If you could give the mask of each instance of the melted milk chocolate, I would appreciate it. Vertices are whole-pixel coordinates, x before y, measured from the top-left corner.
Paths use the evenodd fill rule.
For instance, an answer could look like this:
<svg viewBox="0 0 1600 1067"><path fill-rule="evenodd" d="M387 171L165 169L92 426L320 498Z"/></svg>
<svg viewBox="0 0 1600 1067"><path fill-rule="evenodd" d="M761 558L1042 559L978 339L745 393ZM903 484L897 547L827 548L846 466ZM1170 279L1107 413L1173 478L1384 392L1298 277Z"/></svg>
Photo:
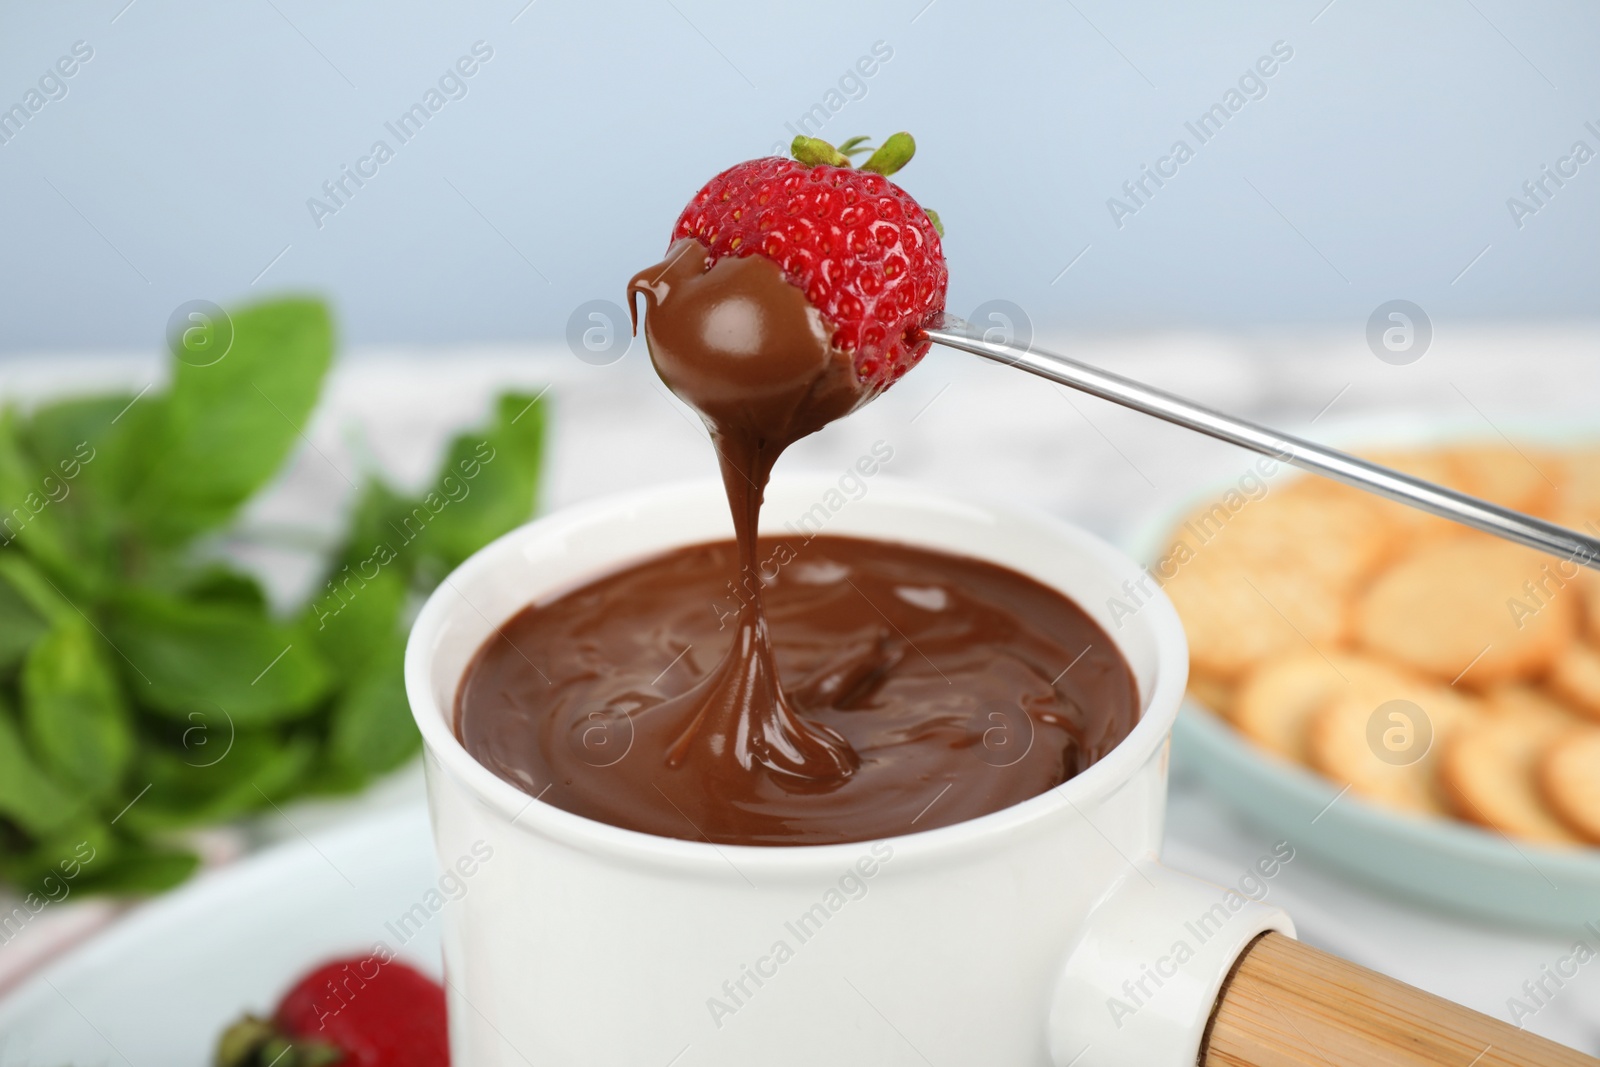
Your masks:
<svg viewBox="0 0 1600 1067"><path fill-rule="evenodd" d="M711 432L732 514L736 542L669 553L525 610L479 651L458 694L458 729L469 751L494 772L564 810L656 835L745 844L812 844L863 840L959 822L1037 795L1072 776L1125 736L1137 716L1136 691L1127 667L1108 638L1074 604L1021 575L975 561L898 546L837 538L758 543L758 513L772 465L786 447L872 398L822 317L771 261L755 256L709 261L704 245L688 238L674 244L664 262L633 277L628 293L647 302L645 331L653 362L667 386L700 413ZM731 577L738 607L717 607Z"/></svg>
<svg viewBox="0 0 1600 1067"><path fill-rule="evenodd" d="M511 620L480 651L464 677L458 700L460 736L473 756L502 778L564 810L628 829L664 836L731 844L804 845L868 840L943 826L986 814L1038 795L1080 772L1121 740L1138 720L1137 686L1111 639L1070 600L1023 575L986 562L885 542L819 535L810 541L762 538L757 551L769 580L762 590L788 713L851 752L851 773L834 778L802 778L744 765L733 754L741 738L689 728L703 715L705 686L749 653L728 580L739 558L727 541L675 550L532 605Z"/></svg>
<svg viewBox="0 0 1600 1067"><path fill-rule="evenodd" d="M629 284L630 307L638 295L647 299L646 340L661 380L705 419L717 452L739 549L737 577L752 592L740 610L729 654L682 700L684 727L665 752L668 766L691 766L711 779L723 772L779 775L796 788L842 781L854 771L858 759L845 738L796 714L778 682L754 548L762 496L774 463L786 446L854 409L871 396L856 378L850 357L831 346L831 333L821 316L770 260L755 256L722 259L708 269L705 246L688 237L673 244L664 263L637 274Z"/></svg>

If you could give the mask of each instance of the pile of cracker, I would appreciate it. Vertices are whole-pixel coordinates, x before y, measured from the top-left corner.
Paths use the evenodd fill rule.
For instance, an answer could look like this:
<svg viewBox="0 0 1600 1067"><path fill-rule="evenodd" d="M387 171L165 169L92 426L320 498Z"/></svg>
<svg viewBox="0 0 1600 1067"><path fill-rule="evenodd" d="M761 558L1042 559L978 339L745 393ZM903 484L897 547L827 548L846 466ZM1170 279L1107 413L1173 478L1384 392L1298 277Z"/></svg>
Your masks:
<svg viewBox="0 0 1600 1067"><path fill-rule="evenodd" d="M1554 845L1600 845L1600 571L1521 547L1319 477L1282 475L1271 481L1249 476L1192 514L1173 534L1166 555L1151 568L1182 616L1192 651L1191 693L1259 747L1309 767L1361 796L1409 812L1458 818L1528 841ZM1380 463L1590 534L1600 532L1600 448L1561 451L1505 444L1370 453Z"/></svg>

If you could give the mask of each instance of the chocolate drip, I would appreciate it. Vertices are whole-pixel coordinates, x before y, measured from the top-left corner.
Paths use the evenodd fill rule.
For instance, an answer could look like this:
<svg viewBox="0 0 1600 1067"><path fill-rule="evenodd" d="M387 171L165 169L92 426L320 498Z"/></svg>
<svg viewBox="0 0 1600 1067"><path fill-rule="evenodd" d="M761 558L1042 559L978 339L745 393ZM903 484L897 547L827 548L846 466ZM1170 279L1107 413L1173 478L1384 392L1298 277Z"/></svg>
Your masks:
<svg viewBox="0 0 1600 1067"><path fill-rule="evenodd" d="M698 686L658 714L683 717L683 730L666 754L671 767L730 761L749 773L758 769L815 783L838 783L848 778L860 761L845 739L799 715L785 694L775 668L755 548L760 507L773 464L788 445L851 411L867 398L846 354L833 349L827 324L797 288L785 281L775 264L759 257L724 258L708 269L705 247L691 238L674 243L665 261L635 276L627 286L637 329L637 297L646 301L645 334L655 367L668 387L703 417L716 449L735 529L741 584L751 595L743 600L730 653Z"/></svg>

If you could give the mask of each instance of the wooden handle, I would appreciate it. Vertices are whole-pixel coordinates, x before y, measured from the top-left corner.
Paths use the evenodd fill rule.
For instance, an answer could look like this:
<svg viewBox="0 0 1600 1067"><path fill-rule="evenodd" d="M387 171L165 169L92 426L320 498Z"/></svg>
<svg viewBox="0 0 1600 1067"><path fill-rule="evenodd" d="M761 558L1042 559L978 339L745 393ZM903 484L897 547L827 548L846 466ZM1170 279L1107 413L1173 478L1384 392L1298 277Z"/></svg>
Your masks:
<svg viewBox="0 0 1600 1067"><path fill-rule="evenodd" d="M1343 960L1279 934L1267 933L1258 938L1237 962L1226 983L1202 1045L1201 1067L1435 1067L1598 1067L1598 1060Z"/></svg>

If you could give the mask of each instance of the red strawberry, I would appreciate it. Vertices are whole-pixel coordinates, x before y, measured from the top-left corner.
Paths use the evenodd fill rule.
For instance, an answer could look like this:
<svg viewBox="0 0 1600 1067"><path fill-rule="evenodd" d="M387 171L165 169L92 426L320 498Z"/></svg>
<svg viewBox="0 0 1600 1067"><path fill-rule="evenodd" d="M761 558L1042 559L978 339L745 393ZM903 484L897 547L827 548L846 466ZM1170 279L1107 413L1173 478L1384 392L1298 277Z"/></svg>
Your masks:
<svg viewBox="0 0 1600 1067"><path fill-rule="evenodd" d="M723 256L760 255L779 265L787 281L800 288L833 328L833 346L852 355L858 378L876 393L897 380L921 359L931 344L915 332L931 314L943 310L948 280L937 219L886 177L901 168L915 152L911 135L897 132L857 170L844 153L860 152L858 137L837 148L814 138L796 137L792 150L797 158L768 157L739 164L714 177L688 204L674 227L672 241L695 237L709 249L710 265Z"/></svg>
<svg viewBox="0 0 1600 1067"><path fill-rule="evenodd" d="M248 1015L224 1032L215 1057L217 1067L317 1067L337 1063L341 1067L448 1067L449 1058L444 991L438 984L407 965L377 956L330 961L301 978L282 999L271 1021Z"/></svg>

